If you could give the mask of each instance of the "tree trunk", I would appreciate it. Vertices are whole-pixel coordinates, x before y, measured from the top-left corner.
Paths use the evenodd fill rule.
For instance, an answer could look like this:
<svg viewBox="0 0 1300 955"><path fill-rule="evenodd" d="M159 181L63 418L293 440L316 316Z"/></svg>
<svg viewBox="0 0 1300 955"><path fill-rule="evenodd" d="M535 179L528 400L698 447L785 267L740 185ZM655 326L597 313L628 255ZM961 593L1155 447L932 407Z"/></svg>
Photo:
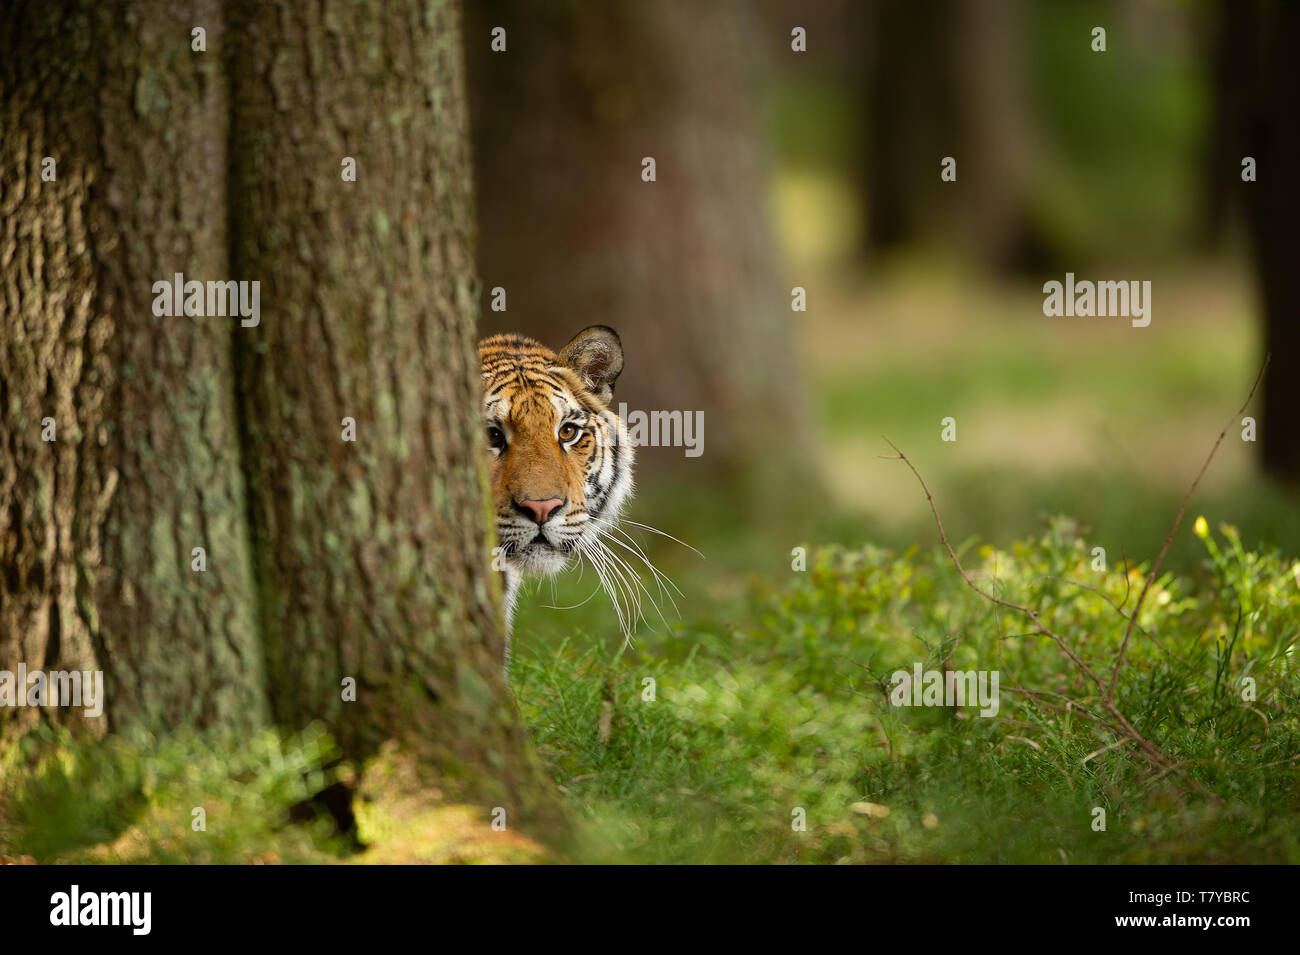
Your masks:
<svg viewBox="0 0 1300 955"><path fill-rule="evenodd" d="M209 724L256 725L266 713L260 646L256 640L244 497L234 410L228 321L154 317L152 283L178 272L217 278L229 271L224 221L228 91L212 59L189 51L189 29L202 23L213 45L221 43L220 5L214 0L87 3L22 3L7 11L0 32L0 129L0 204L3 208L0 374L0 503L0 669L105 670L108 704L103 718L89 721L91 730ZM38 710L0 708L0 733L31 726ZM77 723L83 710L46 708L47 719ZM193 547L206 547L208 571L191 571ZM41 181L42 158L53 157L56 181ZM42 441L42 418L54 419L56 441Z"/></svg>
<svg viewBox="0 0 1300 955"><path fill-rule="evenodd" d="M692 461L692 467L712 465L749 498L774 488L789 501L795 475L806 476L807 418L790 328L801 316L791 311L791 286L778 281L765 215L765 182L751 65L760 48L745 10L733 3L535 3L507 0L470 4L468 38L476 169L480 199L479 270L486 288L506 289L507 311L483 313L487 331L521 331L557 348L585 324L600 323L616 327L624 342L628 365L614 398L632 410L702 410L706 424L704 455L696 462L679 448L643 448L638 463L642 469ZM491 51L491 30L505 28L507 52ZM644 158L656 160L656 181L642 181ZM783 452L772 454L773 436L779 436Z"/></svg>
<svg viewBox="0 0 1300 955"><path fill-rule="evenodd" d="M253 527L272 704L278 721L296 725L320 717L333 726L347 752L367 752L394 735L439 759L496 766L499 777L518 783L534 771L502 678L503 637L498 590L488 568L488 514L483 497L479 374L474 345L473 203L458 18L448 5L328 2L321 6L259 0L245 4L232 92L236 117L231 173L235 275L263 281L264 322L236 335ZM341 680L357 680L358 701L342 702ZM357 160L357 182L342 181L343 158ZM343 441L343 418L355 420L356 442Z"/></svg>
<svg viewBox="0 0 1300 955"><path fill-rule="evenodd" d="M1022 52L1025 29L1023 0L942 0L921 4L897 0L869 0L854 19L855 28L865 30L868 55L861 71L868 112L863 190L866 253L870 255L945 236L958 236L964 252L987 271L1005 273L1039 266L1038 257L1049 253L1031 215L1030 175L1035 147ZM956 159L956 182L940 180L942 158Z"/></svg>
<svg viewBox="0 0 1300 955"><path fill-rule="evenodd" d="M458 9L452 4L193 0L142 3L25 4L0 36L4 72L3 403L0 490L6 503L0 555L0 668L103 667L109 676L109 727L252 726L269 718L291 729L322 718L350 757L363 758L394 738L446 792L493 800L518 818L554 805L503 684L499 592L489 568L474 326L473 215ZM245 328L238 317L156 317L151 284L178 272L190 280L260 282L260 323ZM57 183L39 182L40 157L59 158ZM41 442L41 417L58 420L58 442ZM191 571L191 547L206 547L208 571ZM195 26L206 28L207 53L190 50ZM343 158L357 159L357 181L343 181ZM355 419L355 442L344 441L344 417ZM345 702L346 679L356 680L355 702Z"/></svg>
<svg viewBox="0 0 1300 955"><path fill-rule="evenodd" d="M1033 147L1023 56L1025 41L1024 6L1022 0L959 0L954 13L957 99L959 103L957 130L960 136L958 188L968 245L974 258L989 272L1006 273L1026 267L1035 243L1032 234L1029 197ZM938 184L937 168L932 163L933 183Z"/></svg>
<svg viewBox="0 0 1300 955"><path fill-rule="evenodd" d="M863 196L865 203L865 241L868 254L887 252L927 234L959 224L951 202L944 201L939 178L942 157L958 157L959 112L956 79L955 0L916 4L893 0L871 0L864 8L866 62L862 77L866 85L867 127Z"/></svg>
<svg viewBox="0 0 1300 955"><path fill-rule="evenodd" d="M1263 388L1263 407L1260 435L1263 466L1268 472L1292 486L1300 486L1300 430L1295 421L1300 409L1300 299L1294 286L1295 265L1300 261L1300 183L1295 172L1300 168L1300 126L1295 119L1295 104L1300 101L1300 66L1294 50L1300 39L1300 7L1287 2L1256 2L1234 7L1228 15L1250 18L1258 46L1245 153L1257 159L1257 182L1241 182L1240 156L1235 172L1235 185L1246 191L1249 223L1254 245L1266 329L1265 347L1273 357Z"/></svg>
<svg viewBox="0 0 1300 955"><path fill-rule="evenodd" d="M1205 11L1206 27L1211 36L1205 47L1205 54L1211 61L1214 94L1206 145L1206 171L1204 221L1206 237L1210 245L1221 245L1242 205L1241 160L1249 151L1257 57L1261 54L1258 15L1242 14L1256 0L1217 0Z"/></svg>

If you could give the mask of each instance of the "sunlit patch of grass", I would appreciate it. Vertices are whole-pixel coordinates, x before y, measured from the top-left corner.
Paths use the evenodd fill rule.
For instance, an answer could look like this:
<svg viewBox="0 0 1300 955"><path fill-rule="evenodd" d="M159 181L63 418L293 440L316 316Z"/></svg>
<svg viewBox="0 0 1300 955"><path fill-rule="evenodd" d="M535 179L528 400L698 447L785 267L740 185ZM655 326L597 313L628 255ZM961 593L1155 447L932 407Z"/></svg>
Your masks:
<svg viewBox="0 0 1300 955"><path fill-rule="evenodd" d="M161 739L75 738L60 730L44 726L8 745L0 758L0 856L27 858L39 863L215 863L336 861L347 849L326 818L290 826L290 808L329 785L338 751L331 738L317 726L289 736L268 731L249 738L224 733L177 734Z"/></svg>

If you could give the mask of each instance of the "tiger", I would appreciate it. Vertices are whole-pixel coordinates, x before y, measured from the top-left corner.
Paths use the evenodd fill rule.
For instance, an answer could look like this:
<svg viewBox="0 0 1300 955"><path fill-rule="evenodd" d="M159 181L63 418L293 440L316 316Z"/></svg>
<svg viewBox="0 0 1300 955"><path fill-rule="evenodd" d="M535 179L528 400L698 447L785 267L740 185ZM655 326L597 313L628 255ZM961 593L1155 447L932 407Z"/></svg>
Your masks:
<svg viewBox="0 0 1300 955"><path fill-rule="evenodd" d="M610 408L616 382L624 369L624 353L619 334L605 325L593 325L578 332L558 353L531 338L516 334L496 334L478 343L483 389L484 432L498 546L492 566L503 574L506 615L505 665L509 669L511 636L521 584L526 576L551 576L586 556L610 595L626 633L627 583L614 579L628 566L607 547L606 539L627 548L617 534L622 509L633 492L634 448L616 411ZM623 606L615 594L620 587L626 592Z"/></svg>

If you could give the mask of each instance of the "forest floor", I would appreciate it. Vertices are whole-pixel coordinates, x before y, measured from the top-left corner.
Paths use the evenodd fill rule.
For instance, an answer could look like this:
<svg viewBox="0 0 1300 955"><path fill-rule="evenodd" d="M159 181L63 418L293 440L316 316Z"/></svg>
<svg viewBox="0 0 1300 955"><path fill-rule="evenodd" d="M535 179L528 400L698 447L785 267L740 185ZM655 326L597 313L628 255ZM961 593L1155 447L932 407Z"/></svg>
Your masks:
<svg viewBox="0 0 1300 955"><path fill-rule="evenodd" d="M1261 358L1248 284L1239 270L1209 265L1157 278L1152 325L1141 330L1113 319L1046 319L1037 288L981 285L956 271L905 264L860 286L822 282L800 337L816 410L826 493L791 488L802 508L789 521L752 520L728 492L646 462L630 517L659 527L703 552L633 530L648 554L681 587L676 610L663 598L629 648L620 636L590 573L540 585L525 601L517 627L518 694L539 747L590 830L583 857L641 861L1300 862L1300 843L1287 820L1300 809L1297 644L1300 632L1300 509L1295 496L1261 479L1254 464L1258 448L1231 426L1172 545L1159 582L1145 604L1114 695L1119 711L1170 763L1153 765L1135 741L1105 724L1104 695L1051 641L971 591L950 565L917 478L891 454L886 437L909 454L933 490L949 536L987 587L1038 610L1095 671L1109 675L1126 622L1098 593L1049 579L1069 578L1131 608L1185 494L1216 438L1248 394ZM899 709L884 693L895 668L966 668L1003 670L1004 703L996 718L974 717L969 709ZM941 420L956 418L958 441L940 441ZM1104 833L1093 828L1099 808L1108 814ZM1255 700L1242 699L1246 680L1255 680Z"/></svg>
<svg viewBox="0 0 1300 955"><path fill-rule="evenodd" d="M484 813L451 804L437 814L382 799L362 813L372 847L357 855L322 822L286 826L288 808L326 781L333 745L318 732L225 744L178 739L139 748L44 741L45 757L17 774L0 765L0 857L38 861L253 861L964 862L1300 862L1300 561L1300 506L1254 471L1255 447L1231 430L1193 501L1125 652L1110 711L1106 694L1129 614L1193 475L1255 378L1258 344L1241 278L1207 268L1159 283L1152 326L1144 330L1044 319L1033 289L980 289L922 272L827 292L801 339L819 419L826 493L794 488L804 507L788 521L754 521L726 489L659 470L649 448L630 518L657 526L701 551L631 528L651 559L677 582L676 610L642 574L660 606L626 643L590 571L537 585L522 599L512 680L527 727L577 823L573 843L549 849L488 830ZM892 674L916 667L1000 673L1001 699L995 716L971 706L896 707L890 699ZM926 475L952 542L975 582L1003 599L1037 610L1078 663L1024 617L973 592L944 553L922 489L881 437L897 443ZM234 823L190 839L192 806ZM940 441L940 420L957 418L958 442Z"/></svg>

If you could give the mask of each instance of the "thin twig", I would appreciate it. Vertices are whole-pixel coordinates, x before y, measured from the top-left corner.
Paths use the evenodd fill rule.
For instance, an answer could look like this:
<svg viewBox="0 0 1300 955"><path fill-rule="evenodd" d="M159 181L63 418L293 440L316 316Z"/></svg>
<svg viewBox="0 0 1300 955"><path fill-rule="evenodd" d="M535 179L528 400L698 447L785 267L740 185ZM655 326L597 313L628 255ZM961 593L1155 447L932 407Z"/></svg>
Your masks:
<svg viewBox="0 0 1300 955"><path fill-rule="evenodd" d="M1035 698L1040 704L1068 714L1075 713L1088 718L1117 731L1118 727L1092 712L1082 703L1063 694L1042 690L1030 690L1020 687L1004 685L999 686L1000 691L1018 693ZM1064 705L1045 698L1047 695L1065 701Z"/></svg>
<svg viewBox="0 0 1300 955"><path fill-rule="evenodd" d="M1133 630L1137 627L1141 608L1176 534L1191 498L1231 426L1246 410L1258 389L1271 358L1267 355L1246 400L1222 430L1183 499L1166 540L1146 579L1133 611L1127 618L1127 625L1108 684L1104 685L1101 680L1065 640L1044 623L1036 610L1009 601L990 593L978 586L963 566L948 538L931 491L920 472L908 457L885 436L884 441L894 450L896 457L909 467L924 491L944 547L963 580L974 591L997 606L1025 615L1039 632L1052 639L1064 655L1103 692L1102 706L1114 720L1122 734L1135 742L1150 761L1163 769L1157 779L1173 771L1183 775L1191 785L1205 794L1214 795L1206 787L1182 772L1183 763L1177 763L1138 732L1113 702L1119 674ZM1124 601L1117 609L1122 619L1125 615L1121 608L1128 603L1127 592Z"/></svg>
<svg viewBox="0 0 1300 955"><path fill-rule="evenodd" d="M1121 645L1115 661L1105 699L1108 706L1112 703L1120 671L1131 634L1138 621L1141 608L1176 534L1191 498L1223 441L1228 431L1241 416L1249 405L1262 381L1272 355L1266 354L1256 379L1244 403L1227 423L1218 437L1183 499L1172 526L1139 594L1134 610L1130 616Z"/></svg>
<svg viewBox="0 0 1300 955"><path fill-rule="evenodd" d="M1062 637L1044 624L1036 610L1002 599L983 590L976 584L962 565L948 538L931 491L919 471L907 456L885 436L884 438L899 458L907 465L919 482L925 494L937 526L943 546L962 578L971 589L993 603L1027 616L1038 631L1049 637L1080 671L1089 677L1101 692L1105 692L1102 681ZM1150 761L1163 768L1173 766L1173 760L1139 733L1112 703L1108 702L1104 706L1118 724L1122 732L1136 742ZM1193 780L1193 785L1205 790Z"/></svg>
<svg viewBox="0 0 1300 955"><path fill-rule="evenodd" d="M963 566L948 538L932 494L922 475L909 458L885 436L884 441L895 451L897 458L907 465L919 482L925 494L937 526L943 546L962 578L969 587L987 600L1028 617L1038 631L1052 639L1066 656L1102 690L1103 686L1100 679L1061 637L1042 622L1037 611L1008 601L987 592L977 585Z"/></svg>
<svg viewBox="0 0 1300 955"><path fill-rule="evenodd" d="M1130 743L1130 739L1124 738L1113 743L1098 749L1089 754L1082 759L1080 765L1084 765L1094 758L1111 750Z"/></svg>

